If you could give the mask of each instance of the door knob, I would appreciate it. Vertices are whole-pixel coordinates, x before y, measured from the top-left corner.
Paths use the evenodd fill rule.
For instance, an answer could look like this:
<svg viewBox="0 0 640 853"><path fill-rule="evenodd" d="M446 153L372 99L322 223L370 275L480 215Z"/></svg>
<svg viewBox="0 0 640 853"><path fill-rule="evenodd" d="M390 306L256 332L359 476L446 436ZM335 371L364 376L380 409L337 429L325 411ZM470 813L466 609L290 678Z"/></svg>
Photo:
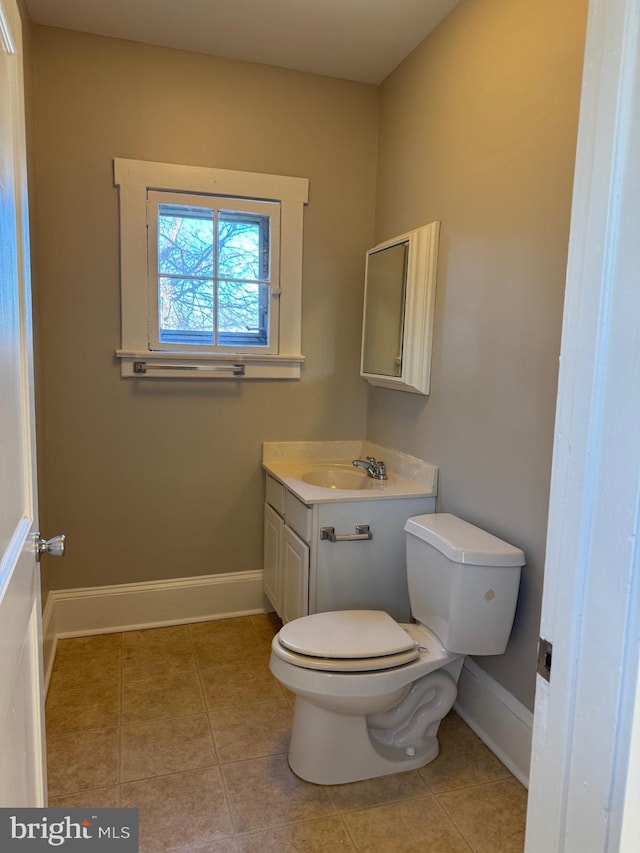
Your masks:
<svg viewBox="0 0 640 853"><path fill-rule="evenodd" d="M66 536L63 534L55 536L49 539L44 539L39 533L35 533L36 551L36 561L39 562L43 553L47 553L53 556L64 556L65 550Z"/></svg>

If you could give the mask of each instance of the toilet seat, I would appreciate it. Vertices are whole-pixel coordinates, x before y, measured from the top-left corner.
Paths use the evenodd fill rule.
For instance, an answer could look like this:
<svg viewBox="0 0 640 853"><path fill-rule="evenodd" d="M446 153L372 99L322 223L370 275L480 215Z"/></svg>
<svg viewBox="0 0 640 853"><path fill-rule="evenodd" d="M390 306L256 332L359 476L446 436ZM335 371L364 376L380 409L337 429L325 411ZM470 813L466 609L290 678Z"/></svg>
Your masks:
<svg viewBox="0 0 640 853"><path fill-rule="evenodd" d="M419 650L417 649L402 653L380 657L353 659L337 659L315 657L296 654L287 649L279 643L276 636L272 645L272 651L277 657L284 661L300 668L339 673L371 672L389 669L401 666L414 661L419 657Z"/></svg>
<svg viewBox="0 0 640 853"><path fill-rule="evenodd" d="M420 656L420 648L415 639L384 611L336 611L315 614L295 620L285 625L274 640L273 649L276 656L292 664L303 668L337 672L348 672L384 670L410 663Z"/></svg>

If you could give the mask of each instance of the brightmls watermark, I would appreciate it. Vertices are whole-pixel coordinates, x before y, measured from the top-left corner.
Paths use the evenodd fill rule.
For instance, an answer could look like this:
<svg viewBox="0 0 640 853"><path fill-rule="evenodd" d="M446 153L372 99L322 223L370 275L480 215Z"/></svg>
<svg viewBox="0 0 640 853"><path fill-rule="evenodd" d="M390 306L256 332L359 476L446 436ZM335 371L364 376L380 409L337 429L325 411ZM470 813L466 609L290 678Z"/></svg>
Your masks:
<svg viewBox="0 0 640 853"><path fill-rule="evenodd" d="M41 853L45 851L60 850L66 853L133 853L138 853L138 809L127 808L73 809L49 808L0 808L0 851L10 853Z"/></svg>

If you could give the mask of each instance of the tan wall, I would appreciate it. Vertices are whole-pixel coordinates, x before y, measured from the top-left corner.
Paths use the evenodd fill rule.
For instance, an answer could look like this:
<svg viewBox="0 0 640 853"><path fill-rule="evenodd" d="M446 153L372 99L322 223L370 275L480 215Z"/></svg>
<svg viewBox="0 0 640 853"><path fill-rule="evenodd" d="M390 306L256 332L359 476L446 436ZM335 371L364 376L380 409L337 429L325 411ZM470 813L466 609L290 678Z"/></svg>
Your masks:
<svg viewBox="0 0 640 853"><path fill-rule="evenodd" d="M112 584L262 568L263 479L259 468L262 440L362 438L365 432L366 388L358 376L360 318L365 250L373 237L379 91L376 87L36 26L33 30L35 198L34 243L38 305L37 339L40 376L38 403L42 528L47 534L68 533L68 556L45 567L51 588ZM307 358L301 382L146 381L122 380L113 353L120 341L117 196L112 177L112 161L115 156L309 177L310 202L305 212L303 350Z"/></svg>
<svg viewBox="0 0 640 853"><path fill-rule="evenodd" d="M68 557L48 567L45 582L56 588L158 579L262 567L262 479L258 468L262 440L362 437L408 452L440 465L439 511L452 511L523 547L528 555L516 623L508 654L477 662L530 708L543 574L548 489L586 0L531 4L521 0L465 0L380 88L34 26L34 261L37 304L38 404L42 528L49 535L65 530L69 537ZM305 214L303 349L308 357L302 381L289 383L123 382L112 353L119 343L117 198L110 172L114 156L309 176L311 202ZM366 388L357 375L364 250L371 244L434 219L442 221L431 393L430 398Z"/></svg>
<svg viewBox="0 0 640 853"><path fill-rule="evenodd" d="M372 390L368 396L368 439L426 458L440 467L438 510L456 513L523 548L527 556L516 623L507 655L476 661L522 702L532 708L543 569L560 334L587 1L465 0L382 86L376 237L381 240L438 218L441 224L431 395L427 399L394 391Z"/></svg>

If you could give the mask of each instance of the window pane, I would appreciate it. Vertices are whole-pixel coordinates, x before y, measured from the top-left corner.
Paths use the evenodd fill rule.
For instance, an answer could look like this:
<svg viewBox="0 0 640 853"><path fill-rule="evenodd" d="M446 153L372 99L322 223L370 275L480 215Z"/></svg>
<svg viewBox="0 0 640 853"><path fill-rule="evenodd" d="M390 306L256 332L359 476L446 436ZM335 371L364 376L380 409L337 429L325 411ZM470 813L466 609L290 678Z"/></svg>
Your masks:
<svg viewBox="0 0 640 853"><path fill-rule="evenodd" d="M163 275L192 276L213 277L213 246L214 234L213 211L209 209L172 205L158 205L158 274Z"/></svg>
<svg viewBox="0 0 640 853"><path fill-rule="evenodd" d="M268 311L269 285L257 284L235 281L237 282L220 282L218 286L218 329L220 344L232 344L234 340L249 345L266 345L268 341Z"/></svg>
<svg viewBox="0 0 640 853"><path fill-rule="evenodd" d="M269 276L269 217L252 214L245 214L233 211L220 211L218 232L219 246L218 275L224 278L251 280L266 280Z"/></svg>
<svg viewBox="0 0 640 853"><path fill-rule="evenodd" d="M213 332L214 320L213 281L160 277L158 281L159 338L161 342L191 344L214 344Z"/></svg>

